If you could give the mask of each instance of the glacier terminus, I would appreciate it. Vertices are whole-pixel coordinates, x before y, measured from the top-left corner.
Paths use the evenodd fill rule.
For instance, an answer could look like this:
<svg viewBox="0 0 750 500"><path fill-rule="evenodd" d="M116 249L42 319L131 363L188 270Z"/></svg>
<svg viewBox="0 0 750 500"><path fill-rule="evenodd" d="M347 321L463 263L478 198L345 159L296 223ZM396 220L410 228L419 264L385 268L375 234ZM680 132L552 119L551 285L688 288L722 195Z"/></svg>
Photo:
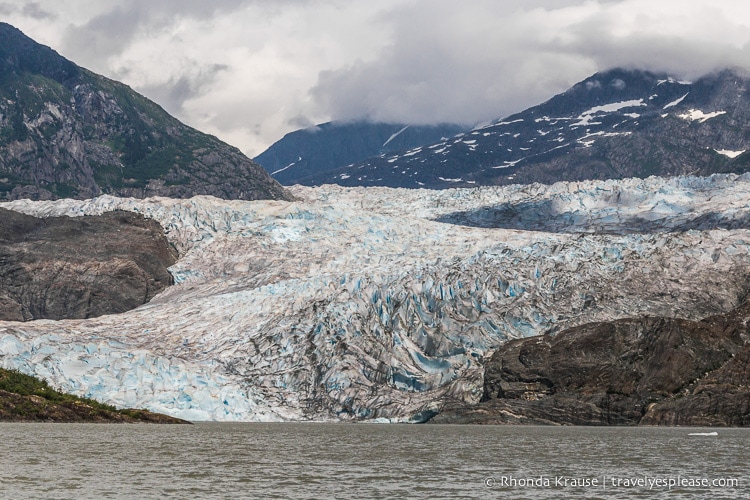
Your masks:
<svg viewBox="0 0 750 500"><path fill-rule="evenodd" d="M708 177L652 178L483 187L433 191L378 187L292 186L293 201L229 201L203 195L188 199L100 197L88 200L11 201L1 207L37 216L86 216L114 210L132 211L158 221L181 257L170 270L175 282L146 304L129 312L83 320L0 322L0 366L42 377L60 389L122 407L140 407L191 420L242 421L425 421L451 401L477 402L482 395L483 361L506 340L558 331L585 323L637 316L660 316L696 319L733 309L747 298L750 269L750 175L718 174Z"/></svg>

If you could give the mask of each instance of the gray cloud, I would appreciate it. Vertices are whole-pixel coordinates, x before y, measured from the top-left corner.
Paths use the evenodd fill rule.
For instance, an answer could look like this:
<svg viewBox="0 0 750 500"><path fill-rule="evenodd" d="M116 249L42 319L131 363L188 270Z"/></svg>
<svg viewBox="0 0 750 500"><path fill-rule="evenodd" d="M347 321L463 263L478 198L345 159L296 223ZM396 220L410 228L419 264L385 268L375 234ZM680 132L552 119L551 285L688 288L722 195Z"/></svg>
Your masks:
<svg viewBox="0 0 750 500"><path fill-rule="evenodd" d="M310 128L317 124L308 118L302 115L298 115L293 117L288 120L287 124L295 129L305 129Z"/></svg>
<svg viewBox="0 0 750 500"><path fill-rule="evenodd" d="M220 13L237 9L252 0L162 0L155 2L151 0L110 1L110 8L81 25L71 25L63 41L63 48L66 53L73 54L83 64L96 65L97 62L121 53L138 37L149 37L163 30L168 29L181 19L204 19L211 18Z"/></svg>
<svg viewBox="0 0 750 500"><path fill-rule="evenodd" d="M99 62L114 54L119 53L132 42L133 38L137 32L140 24L145 18L142 12L136 9L118 6L103 14L96 16L80 27L72 27L65 36L62 47L65 54L71 54L78 63L87 66L98 66Z"/></svg>
<svg viewBox="0 0 750 500"><path fill-rule="evenodd" d="M25 4L21 11L23 15L36 19L40 20L47 19L55 19L56 15L42 8L38 2L30 2Z"/></svg>
<svg viewBox="0 0 750 500"><path fill-rule="evenodd" d="M454 0L196 0L42 0L14 3L0 1L0 13L31 36L85 67L132 85L190 125L216 135L254 156L291 130L333 119L363 119L423 123L452 121L470 124L502 117L548 99L595 72L620 65L672 73L675 77L692 78L727 65L750 68L750 3L731 0L553 0L474 0L461 3Z"/></svg>
<svg viewBox="0 0 750 500"><path fill-rule="evenodd" d="M215 64L208 66L200 67L196 66L190 71L185 71L180 77L171 79L158 85L146 86L138 89L145 95L159 104L171 114L178 115L182 113L185 102L203 93L206 87L211 85L221 73L229 69L226 65Z"/></svg>
<svg viewBox="0 0 750 500"><path fill-rule="evenodd" d="M684 77L695 78L710 72L730 66L750 67L750 51L748 46L749 10L747 5L740 6L735 2L719 0L715 2L696 2L691 4L667 2L667 7L674 7L671 13L642 11L633 16L632 25L625 36L621 33L623 20L617 16L620 12L601 12L570 25L568 40L561 42L561 49L590 59L601 68L621 66L668 72ZM693 6L692 11L682 11L681 6Z"/></svg>
<svg viewBox="0 0 750 500"><path fill-rule="evenodd" d="M668 72L678 76L695 77L726 66L750 67L750 38L747 25L737 3L723 0L687 3L668 0L658 3L641 0L499 2L480 0L460 5L442 0L415 0L392 12L393 41L376 59L321 71L316 85L310 92L312 99L336 118L346 119L364 116L372 119L423 122L454 121L472 123L504 116L545 100L596 71L621 66Z"/></svg>
<svg viewBox="0 0 750 500"><path fill-rule="evenodd" d="M424 123L447 122L476 123L516 111L569 86L580 75L586 75L594 68L586 59L559 52L552 41L546 41L529 30L534 19L548 16L542 6L552 2L497 2L481 0L456 8L454 2L418 0L388 14L394 29L393 42L373 61L355 63L345 67L321 72L317 84L311 91L312 98L337 119L349 119L365 116L374 120ZM564 8L579 3L571 1L554 3Z"/></svg>

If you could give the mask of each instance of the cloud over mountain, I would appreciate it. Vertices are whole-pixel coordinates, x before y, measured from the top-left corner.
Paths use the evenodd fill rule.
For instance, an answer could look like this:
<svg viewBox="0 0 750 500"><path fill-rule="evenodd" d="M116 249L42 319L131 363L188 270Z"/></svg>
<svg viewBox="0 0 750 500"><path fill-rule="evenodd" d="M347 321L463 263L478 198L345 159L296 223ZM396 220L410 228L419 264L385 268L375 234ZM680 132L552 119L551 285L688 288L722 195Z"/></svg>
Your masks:
<svg viewBox="0 0 750 500"><path fill-rule="evenodd" d="M379 2L319 0L292 0L265 2L256 0L188 1L111 0L92 3L84 0L41 0L19 4L0 1L0 14L32 37L56 48L75 62L125 82L158 101L185 122L216 135L253 155L302 123L318 123L333 119L363 119L418 123L455 122L475 123L518 111L558 93L591 73L613 67L634 67L692 78L722 66L750 67L750 33L744 20L750 19L750 4L727 0L665 1L629 0L594 0L474 1L462 4L445 0L384 0Z"/></svg>

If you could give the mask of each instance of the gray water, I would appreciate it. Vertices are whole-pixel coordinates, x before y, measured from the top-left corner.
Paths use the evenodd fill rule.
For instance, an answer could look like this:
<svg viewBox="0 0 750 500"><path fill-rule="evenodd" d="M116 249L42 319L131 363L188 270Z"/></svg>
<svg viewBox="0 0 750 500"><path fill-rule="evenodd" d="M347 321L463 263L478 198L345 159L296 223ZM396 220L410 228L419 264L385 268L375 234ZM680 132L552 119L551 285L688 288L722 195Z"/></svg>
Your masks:
<svg viewBox="0 0 750 500"><path fill-rule="evenodd" d="M406 425L289 423L283 424L228 424L208 423L185 426L83 424L4 424L0 425L0 498L435 498L750 498L750 429L630 428ZM718 436L689 436L690 432L718 432Z"/></svg>

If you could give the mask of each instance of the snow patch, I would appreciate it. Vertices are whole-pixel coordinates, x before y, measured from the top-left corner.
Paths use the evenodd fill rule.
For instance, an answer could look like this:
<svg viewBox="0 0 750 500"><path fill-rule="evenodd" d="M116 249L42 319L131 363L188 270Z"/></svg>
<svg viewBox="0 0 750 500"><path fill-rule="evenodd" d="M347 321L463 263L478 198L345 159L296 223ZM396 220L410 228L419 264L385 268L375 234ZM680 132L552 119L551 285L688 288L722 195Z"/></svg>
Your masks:
<svg viewBox="0 0 750 500"><path fill-rule="evenodd" d="M524 159L525 158L520 158L520 159L513 161L505 161L504 164L492 167L490 168L495 169L502 169L511 167L515 165Z"/></svg>
<svg viewBox="0 0 750 500"><path fill-rule="evenodd" d="M702 110L691 109L684 113L676 116L680 118L690 121L698 121L698 123L702 123L710 119L721 115L726 114L726 111L717 111L708 113L704 113Z"/></svg>
<svg viewBox="0 0 750 500"><path fill-rule="evenodd" d="M734 151L721 149L723 150L717 150L715 149L713 150L720 154L726 156L730 158L735 158L740 155L744 153L746 150Z"/></svg>
<svg viewBox="0 0 750 500"><path fill-rule="evenodd" d="M624 108L646 106L648 105L643 102L643 98L637 100L630 100L607 104L593 107L586 111L580 114L577 118L579 121L570 125L571 127L586 126L602 123L600 122L590 122L597 113L608 113L617 111Z"/></svg>
<svg viewBox="0 0 750 500"><path fill-rule="evenodd" d="M663 109L667 109L671 107L675 106L682 102L687 96L690 93L688 92L681 97L667 104L663 107Z"/></svg>
<svg viewBox="0 0 750 500"><path fill-rule="evenodd" d="M390 136L386 142L380 147L384 147L389 143L395 138L409 128L409 124L401 129Z"/></svg>
<svg viewBox="0 0 750 500"><path fill-rule="evenodd" d="M286 166L271 173L270 175L272 176L278 173L282 172L295 165L295 164L303 158L299 157L298 158L297 162L293 162Z"/></svg>
<svg viewBox="0 0 750 500"><path fill-rule="evenodd" d="M672 77L668 77L667 79L658 80L657 82L657 86L661 85L665 83L676 83L682 85L690 85L693 83L690 81L685 81L687 80L679 81Z"/></svg>
<svg viewBox="0 0 750 500"><path fill-rule="evenodd" d="M523 122L525 120L523 119L515 119L517 120L508 121L504 121L498 122L494 125L498 126L507 125L515 123Z"/></svg>

